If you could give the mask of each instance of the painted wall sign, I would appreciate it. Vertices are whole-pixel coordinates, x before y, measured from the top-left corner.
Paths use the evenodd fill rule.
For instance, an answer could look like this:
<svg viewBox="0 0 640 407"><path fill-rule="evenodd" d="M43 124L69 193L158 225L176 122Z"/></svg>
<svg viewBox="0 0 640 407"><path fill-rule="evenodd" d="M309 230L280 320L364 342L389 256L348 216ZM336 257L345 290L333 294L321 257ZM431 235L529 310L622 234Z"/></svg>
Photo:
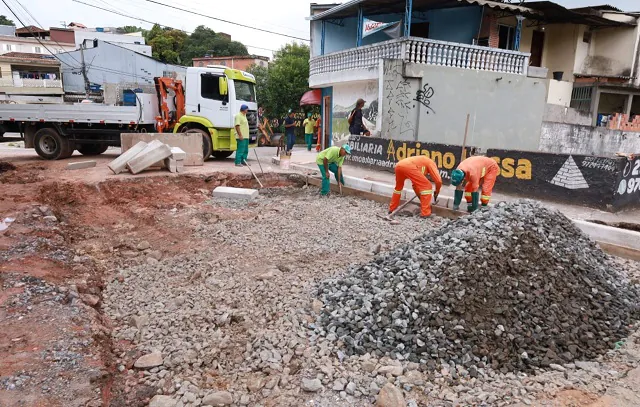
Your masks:
<svg viewBox="0 0 640 407"><path fill-rule="evenodd" d="M623 159L620 168L619 179L616 187L614 204L617 208L628 207L640 207L640 155L632 159Z"/></svg>
<svg viewBox="0 0 640 407"><path fill-rule="evenodd" d="M625 208L640 207L640 157L629 160L623 157L601 157L508 150L488 149L485 155L495 160L500 168L500 173L495 187L496 191L517 194L518 196L565 202L572 204L589 206L607 210L617 210ZM392 140L372 137L352 136L348 139L352 150L352 155L347 157L350 162L392 172L395 164L403 158L419 155L424 155L433 159L440 170L444 183L450 183L450 173L460 164L461 146L411 141ZM471 147L467 149L472 153L475 148Z"/></svg>
<svg viewBox="0 0 640 407"><path fill-rule="evenodd" d="M348 159L355 163L374 167L385 170L392 171L396 163L405 158L420 155L424 155L434 160L439 169L444 182L449 183L451 171L459 164L462 147L439 144L408 141L403 141L361 136L350 136L349 143L352 150L352 154Z"/></svg>

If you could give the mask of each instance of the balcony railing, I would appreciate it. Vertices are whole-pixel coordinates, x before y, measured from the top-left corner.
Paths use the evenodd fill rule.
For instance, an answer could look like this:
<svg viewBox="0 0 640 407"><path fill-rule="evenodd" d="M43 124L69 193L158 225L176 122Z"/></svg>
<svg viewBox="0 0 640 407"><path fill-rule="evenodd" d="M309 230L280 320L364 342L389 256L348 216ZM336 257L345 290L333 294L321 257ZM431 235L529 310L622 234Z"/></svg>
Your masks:
<svg viewBox="0 0 640 407"><path fill-rule="evenodd" d="M380 59L401 59L407 62L498 72L526 75L530 54L507 50L419 38L411 37L377 43L372 45L350 49L316 57L310 60L310 75L349 70L377 67Z"/></svg>
<svg viewBox="0 0 640 407"><path fill-rule="evenodd" d="M14 78L0 78L0 87L14 87L43 88L62 88L62 80L42 79Z"/></svg>

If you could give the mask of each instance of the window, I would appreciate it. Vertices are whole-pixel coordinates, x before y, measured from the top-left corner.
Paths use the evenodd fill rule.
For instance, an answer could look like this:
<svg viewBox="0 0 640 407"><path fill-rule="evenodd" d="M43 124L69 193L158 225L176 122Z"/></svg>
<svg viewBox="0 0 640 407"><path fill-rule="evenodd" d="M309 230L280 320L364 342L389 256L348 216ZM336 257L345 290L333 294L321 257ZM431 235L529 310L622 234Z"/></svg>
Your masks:
<svg viewBox="0 0 640 407"><path fill-rule="evenodd" d="M201 74L201 97L208 99L217 100L221 101L226 99L220 93L219 84L219 80L220 76L217 76L209 74Z"/></svg>
<svg viewBox="0 0 640 407"><path fill-rule="evenodd" d="M37 53L41 53L42 51L41 52L41 47L34 47L34 52Z"/></svg>
<svg viewBox="0 0 640 407"><path fill-rule="evenodd" d="M10 44L6 44L8 45L5 45L7 51L12 51L13 49L12 45Z"/></svg>
<svg viewBox="0 0 640 407"><path fill-rule="evenodd" d="M498 48L503 49L509 50L513 50L514 44L514 38L515 28L510 26L503 25L499 25L499 43Z"/></svg>
<svg viewBox="0 0 640 407"><path fill-rule="evenodd" d="M247 102L256 102L255 91L255 87L253 83L238 80L234 80L234 86L236 95L236 99Z"/></svg>

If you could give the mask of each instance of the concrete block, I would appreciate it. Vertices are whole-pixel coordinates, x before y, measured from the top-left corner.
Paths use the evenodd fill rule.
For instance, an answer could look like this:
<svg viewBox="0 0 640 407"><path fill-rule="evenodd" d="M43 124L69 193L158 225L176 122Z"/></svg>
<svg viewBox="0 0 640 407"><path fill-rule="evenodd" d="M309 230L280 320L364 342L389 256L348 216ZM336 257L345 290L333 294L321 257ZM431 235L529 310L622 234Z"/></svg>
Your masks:
<svg viewBox="0 0 640 407"><path fill-rule="evenodd" d="M92 168L96 166L96 161L78 161L80 162L76 162L70 163L68 164L66 169L69 170L75 170L79 169Z"/></svg>
<svg viewBox="0 0 640 407"><path fill-rule="evenodd" d="M228 187L224 187L220 186L215 188L212 193L213 197L224 198L224 199L251 200L256 198L259 194L258 190L252 189L240 188Z"/></svg>
<svg viewBox="0 0 640 407"><path fill-rule="evenodd" d="M184 165L189 166L202 166L204 162L203 159L203 140L201 135L196 133L122 133L121 140L122 152L126 151L140 141L149 142L153 140L157 140L171 147L179 147L186 155L184 161ZM165 162L161 162L157 164L162 167Z"/></svg>
<svg viewBox="0 0 640 407"><path fill-rule="evenodd" d="M390 197L391 197L394 191L394 186L391 185L373 181L371 183L371 192L382 195L386 195Z"/></svg>
<svg viewBox="0 0 640 407"><path fill-rule="evenodd" d="M181 148L177 147L171 147L172 158L173 158L178 161L182 161L185 160L187 155Z"/></svg>
<svg viewBox="0 0 640 407"><path fill-rule="evenodd" d="M132 159L141 152L147 147L148 143L143 141L140 141L125 152L124 152L117 158L111 162L108 166L114 174L118 174L125 170L127 162Z"/></svg>
<svg viewBox="0 0 640 407"><path fill-rule="evenodd" d="M354 177L348 176L344 176L345 186L346 186L363 191L371 192L372 188L372 181L370 181ZM332 178L333 180L333 175Z"/></svg>
<svg viewBox="0 0 640 407"><path fill-rule="evenodd" d="M162 161L171 155L171 151L168 145L160 143L158 144L146 149L131 160L127 162L127 166L132 174L137 174L159 161Z"/></svg>
<svg viewBox="0 0 640 407"><path fill-rule="evenodd" d="M164 160L164 165L169 171L173 173L184 172L184 160L176 160L172 155Z"/></svg>

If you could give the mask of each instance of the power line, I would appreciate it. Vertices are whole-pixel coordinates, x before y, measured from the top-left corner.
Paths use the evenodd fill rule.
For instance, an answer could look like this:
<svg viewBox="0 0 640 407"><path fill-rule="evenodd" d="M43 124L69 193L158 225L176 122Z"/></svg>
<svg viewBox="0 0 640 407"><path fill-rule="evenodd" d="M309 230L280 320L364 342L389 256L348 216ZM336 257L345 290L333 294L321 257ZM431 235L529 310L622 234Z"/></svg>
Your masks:
<svg viewBox="0 0 640 407"><path fill-rule="evenodd" d="M204 14L197 12L166 4L153 0L142 0L144 1L181 11L192 14L207 18L226 23L234 25L259 31L290 38L304 41L308 42L311 40L303 38L281 33L276 32L264 29L226 20Z"/></svg>
<svg viewBox="0 0 640 407"><path fill-rule="evenodd" d="M80 0L71 0L74 2L78 3L94 8L105 11L125 17L135 20L143 22L154 25L158 25L175 30L183 32L190 35L192 32L181 29L176 28L166 25L144 19L138 17L134 17L130 15L109 9L104 8L96 5L87 3ZM275 52L275 50L245 44L246 48L247 47L264 50L272 52Z"/></svg>
<svg viewBox="0 0 640 407"><path fill-rule="evenodd" d="M51 51L40 39L40 38L35 35L31 29L31 28L26 25L7 3L5 0L1 0L14 17L21 23L38 42L39 43L53 56L57 59L62 63L68 66L73 69L74 67L61 60L60 58L56 56L56 54Z"/></svg>
<svg viewBox="0 0 640 407"><path fill-rule="evenodd" d="M38 26L44 29L44 27L30 12L20 1L16 0L14 0L31 18L34 21L38 24ZM61 48L59 49L64 50L64 47L56 40L51 39ZM78 60L76 60L73 56L69 55L76 63L81 64Z"/></svg>

